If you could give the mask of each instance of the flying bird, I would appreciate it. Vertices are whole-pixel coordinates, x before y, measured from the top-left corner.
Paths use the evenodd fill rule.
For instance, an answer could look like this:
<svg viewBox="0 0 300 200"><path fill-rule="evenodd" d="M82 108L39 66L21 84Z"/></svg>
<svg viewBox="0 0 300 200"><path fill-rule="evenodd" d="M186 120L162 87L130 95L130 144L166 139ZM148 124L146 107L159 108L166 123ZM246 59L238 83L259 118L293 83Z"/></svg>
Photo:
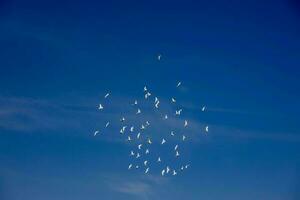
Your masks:
<svg viewBox="0 0 300 200"><path fill-rule="evenodd" d="M206 132L210 131L207 129L210 127L206 126L205 129Z"/></svg>
<svg viewBox="0 0 300 200"><path fill-rule="evenodd" d="M178 82L177 87L181 86L181 82Z"/></svg>
<svg viewBox="0 0 300 200"><path fill-rule="evenodd" d="M133 151L131 151L130 154L130 156L134 156L135 155Z"/></svg>
<svg viewBox="0 0 300 200"><path fill-rule="evenodd" d="M159 156L157 162L161 162L161 158Z"/></svg>
<svg viewBox="0 0 300 200"><path fill-rule="evenodd" d="M152 144L152 143L151 139L148 139L148 143L151 144Z"/></svg>
<svg viewBox="0 0 300 200"><path fill-rule="evenodd" d="M181 115L182 109L177 110L175 111L175 115Z"/></svg>
<svg viewBox="0 0 300 200"><path fill-rule="evenodd" d="M125 118L123 116L120 120L120 122L124 122L125 120Z"/></svg>
<svg viewBox="0 0 300 200"><path fill-rule="evenodd" d="M162 139L161 144L163 145L165 142L166 144L166 140L164 139Z"/></svg>
<svg viewBox="0 0 300 200"><path fill-rule="evenodd" d="M144 86L144 92L147 92L147 88L148 87Z"/></svg>
<svg viewBox="0 0 300 200"><path fill-rule="evenodd" d="M138 133L137 135L137 139L139 139L141 134L142 133Z"/></svg>
<svg viewBox="0 0 300 200"><path fill-rule="evenodd" d="M183 142L184 140L185 142L186 137L184 134L182 137Z"/></svg>
<svg viewBox="0 0 300 200"><path fill-rule="evenodd" d="M127 127L128 126L123 126L120 131L121 134L124 134Z"/></svg>
<svg viewBox="0 0 300 200"><path fill-rule="evenodd" d="M138 153L137 152L136 158L140 158L140 154Z"/></svg>
<svg viewBox="0 0 300 200"><path fill-rule="evenodd" d="M107 122L105 126L107 128L110 124L110 122Z"/></svg>
<svg viewBox="0 0 300 200"><path fill-rule="evenodd" d="M176 102L175 98L173 98L171 99L172 103L176 103Z"/></svg>
<svg viewBox="0 0 300 200"><path fill-rule="evenodd" d="M162 56L160 53L157 57L157 58L160 62Z"/></svg>
<svg viewBox="0 0 300 200"><path fill-rule="evenodd" d="M171 136L174 136L175 135L173 130L172 132L171 130Z"/></svg>
<svg viewBox="0 0 300 200"><path fill-rule="evenodd" d="M165 169L164 168L161 172L161 174L163 177L165 173Z"/></svg>
<svg viewBox="0 0 300 200"><path fill-rule="evenodd" d="M177 173L174 169L173 172L173 176L177 175Z"/></svg>
<svg viewBox="0 0 300 200"><path fill-rule="evenodd" d="M148 161L146 161L148 160L144 161L144 165L147 166Z"/></svg>
<svg viewBox="0 0 300 200"><path fill-rule="evenodd" d="M168 165L166 168L166 173L168 174L170 171L170 169Z"/></svg>
<svg viewBox="0 0 300 200"><path fill-rule="evenodd" d="M174 148L175 152L178 148L178 145L177 144Z"/></svg>
<svg viewBox="0 0 300 200"><path fill-rule="evenodd" d="M132 105L137 105L138 103L136 99Z"/></svg>
<svg viewBox="0 0 300 200"><path fill-rule="evenodd" d="M201 110L202 110L203 113L206 109L206 106L203 106Z"/></svg>
<svg viewBox="0 0 300 200"><path fill-rule="evenodd" d="M105 109L104 108L102 104L99 104L99 105L98 109L101 110Z"/></svg>
<svg viewBox="0 0 300 200"><path fill-rule="evenodd" d="M140 114L141 112L141 110L139 108L136 113L136 114Z"/></svg>
<svg viewBox="0 0 300 200"><path fill-rule="evenodd" d="M149 171L149 166L147 169L146 167L145 173L146 175Z"/></svg>
<svg viewBox="0 0 300 200"><path fill-rule="evenodd" d="M94 136L95 136L100 132L98 130L94 132Z"/></svg>
<svg viewBox="0 0 300 200"><path fill-rule="evenodd" d="M128 171L129 170L132 168L132 164L131 163L128 167Z"/></svg>
<svg viewBox="0 0 300 200"><path fill-rule="evenodd" d="M160 101L158 101L155 103L155 107L158 108L159 108Z"/></svg>
<svg viewBox="0 0 300 200"><path fill-rule="evenodd" d="M141 149L142 145L143 144L139 144L138 147L139 151Z"/></svg>
<svg viewBox="0 0 300 200"><path fill-rule="evenodd" d="M176 157L179 157L180 155L178 151L176 151Z"/></svg>
<svg viewBox="0 0 300 200"><path fill-rule="evenodd" d="M187 127L188 126L188 122L189 121L185 120L184 125L184 127Z"/></svg>
<svg viewBox="0 0 300 200"><path fill-rule="evenodd" d="M149 154L149 149L146 149L145 154Z"/></svg>
<svg viewBox="0 0 300 200"><path fill-rule="evenodd" d="M149 92L148 91L145 95L145 99L146 99L151 96L151 93Z"/></svg>
<svg viewBox="0 0 300 200"><path fill-rule="evenodd" d="M165 121L166 120L168 119L168 115L166 114L164 117Z"/></svg>
<svg viewBox="0 0 300 200"><path fill-rule="evenodd" d="M104 97L105 98L107 98L110 94L111 93L107 93Z"/></svg>
<svg viewBox="0 0 300 200"><path fill-rule="evenodd" d="M130 132L134 132L134 126L131 126L130 131Z"/></svg>

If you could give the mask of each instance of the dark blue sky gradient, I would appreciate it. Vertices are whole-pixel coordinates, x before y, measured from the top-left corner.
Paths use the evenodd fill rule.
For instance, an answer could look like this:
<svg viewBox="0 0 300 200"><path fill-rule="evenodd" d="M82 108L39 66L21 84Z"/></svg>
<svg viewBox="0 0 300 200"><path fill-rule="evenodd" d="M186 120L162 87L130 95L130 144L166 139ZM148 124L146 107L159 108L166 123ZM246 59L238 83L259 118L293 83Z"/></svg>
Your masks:
<svg viewBox="0 0 300 200"><path fill-rule="evenodd" d="M0 200L28 200L131 199L160 199L253 200L295 200L300 198L300 129L299 125L300 103L300 4L295 1L276 0L270 1L247 0L243 1L234 0L202 1L97 1L37 1L5 0L0 6ZM160 97L167 100L176 92L180 101L184 102L187 117L193 121L210 125L210 135L205 137L194 128L194 140L186 151L193 167L180 177L163 179L156 176L145 177L140 173L130 173L126 170L128 158L126 154L130 148L120 140L118 134L95 138L91 137L91 133L106 121L107 116L97 113L96 106L107 91L111 91L113 110L110 117L116 119L127 110L121 105L130 103L141 92L145 84ZM184 83L181 91L176 91L174 87L179 79ZM204 103L208 109L205 115L199 111ZM158 63L156 56L162 53L162 60Z"/></svg>

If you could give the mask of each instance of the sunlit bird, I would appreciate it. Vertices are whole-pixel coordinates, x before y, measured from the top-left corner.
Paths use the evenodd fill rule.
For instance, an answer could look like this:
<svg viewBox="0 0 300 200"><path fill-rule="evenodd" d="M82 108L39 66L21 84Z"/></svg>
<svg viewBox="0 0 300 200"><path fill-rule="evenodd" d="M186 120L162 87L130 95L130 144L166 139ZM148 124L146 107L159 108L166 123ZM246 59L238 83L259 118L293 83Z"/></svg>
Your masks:
<svg viewBox="0 0 300 200"><path fill-rule="evenodd" d="M94 136L95 136L100 132L98 130L94 132Z"/></svg>
<svg viewBox="0 0 300 200"><path fill-rule="evenodd" d="M181 86L181 82L178 82L177 87Z"/></svg>
<svg viewBox="0 0 300 200"><path fill-rule="evenodd" d="M186 119L184 122L184 127L187 127L188 125L188 121Z"/></svg>
<svg viewBox="0 0 300 200"><path fill-rule="evenodd" d="M105 98L107 98L110 94L111 93L107 93L104 97Z"/></svg>

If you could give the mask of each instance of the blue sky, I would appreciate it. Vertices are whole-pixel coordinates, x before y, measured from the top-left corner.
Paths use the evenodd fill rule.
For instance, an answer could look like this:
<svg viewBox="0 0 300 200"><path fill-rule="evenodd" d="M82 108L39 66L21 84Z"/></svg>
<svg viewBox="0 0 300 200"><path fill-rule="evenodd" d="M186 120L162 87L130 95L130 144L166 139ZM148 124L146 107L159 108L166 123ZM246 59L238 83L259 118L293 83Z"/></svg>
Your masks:
<svg viewBox="0 0 300 200"><path fill-rule="evenodd" d="M109 1L38 1L4 0L0 5L0 200L29 200L130 199L193 199L219 200L226 199L291 200L300 199L300 129L299 124L300 104L299 61L300 53L300 5L295 1L274 0L270 1L224 1ZM94 130L106 123L106 119L118 119L120 113L126 113L129 108L123 106L142 94L143 85L148 85L163 101L176 94L185 107L186 116L191 122L190 132L192 140L186 150L187 158L192 165L188 172L177 177L146 176L139 172L129 173L127 167L129 147L113 130L102 137L90 137ZM111 91L111 112L102 114L97 111L97 105L107 91ZM201 132L204 123L210 125L210 133L206 138ZM185 84L178 92L174 87L179 79ZM164 56L160 63L155 58L160 52ZM208 111L204 114L199 111L205 103ZM147 117L156 118L153 113Z"/></svg>

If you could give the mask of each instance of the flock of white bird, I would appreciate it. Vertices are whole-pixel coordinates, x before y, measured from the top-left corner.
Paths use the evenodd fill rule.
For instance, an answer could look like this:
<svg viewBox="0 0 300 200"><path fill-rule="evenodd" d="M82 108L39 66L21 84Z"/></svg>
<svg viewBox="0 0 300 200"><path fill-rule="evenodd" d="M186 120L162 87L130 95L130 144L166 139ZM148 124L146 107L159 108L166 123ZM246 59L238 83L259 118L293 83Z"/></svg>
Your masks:
<svg viewBox="0 0 300 200"><path fill-rule="evenodd" d="M150 121L146 121L145 123L141 124L139 128L137 128L134 126L126 124L126 118L122 116L118 123L120 123L120 129L119 134L126 136L126 142L130 142L134 145L136 145L136 150L131 150L128 155L133 158L133 162L128 164L128 170L138 169L142 169L146 175L147 174L150 173L150 166L156 163L159 167L161 176L171 175L175 176L179 173L189 168L190 164L185 163L176 167L170 167L167 163L163 163L163 156L159 155L154 160L151 161L147 159L147 154L150 154L150 147L153 146L153 142L150 137L146 139L142 139L142 136L145 131L151 127ZM143 88L144 94L144 100L149 101L154 100L153 105L153 109L160 109L160 101L158 97L150 98L153 96L146 86ZM174 154L175 159L179 159L181 156L179 149L180 144L176 143L171 150ZM137 100L136 100L130 105L134 108L137 118L142 112L142 111ZM168 139L162 136L160 140L156 144L164 146ZM175 110L174 114L176 117L180 117L184 109L180 108L181 109ZM181 143L185 142L188 137L184 134L179 137ZM184 119L183 128L186 129L188 128L189 124L188 120ZM98 111L102 111L105 109L104 105L100 103L98 106ZM171 104L178 104L174 96L170 101ZM170 131L169 137L174 137L176 133L174 131ZM104 100L110 97L110 92L104 95ZM205 126L204 132L207 134L209 130L209 126ZM96 136L100 134L100 130L96 130L93 135ZM169 116L165 114L162 120L168 120ZM182 82L178 82L176 86L178 88L182 86ZM202 113L206 111L206 105L201 108ZM110 122L105 123L105 128L108 128L110 126ZM157 59L160 61L162 56L158 55Z"/></svg>

